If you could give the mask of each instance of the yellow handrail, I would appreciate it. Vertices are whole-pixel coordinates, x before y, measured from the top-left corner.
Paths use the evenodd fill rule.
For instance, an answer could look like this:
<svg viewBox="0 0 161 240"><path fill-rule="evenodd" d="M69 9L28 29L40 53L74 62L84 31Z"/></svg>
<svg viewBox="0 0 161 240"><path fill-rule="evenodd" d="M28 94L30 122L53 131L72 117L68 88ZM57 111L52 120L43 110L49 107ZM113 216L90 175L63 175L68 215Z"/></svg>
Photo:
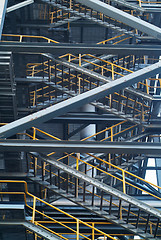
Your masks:
<svg viewBox="0 0 161 240"><path fill-rule="evenodd" d="M23 42L23 38L28 38L41 39L46 40L49 44L50 42L53 43L59 43L59 42L43 36L32 35L28 35L16 34L2 34L2 36L7 37L15 37L16 39L16 36L19 40L19 42Z"/></svg>
<svg viewBox="0 0 161 240"><path fill-rule="evenodd" d="M75 185L76 183L75 181L75 183L65 178L61 177L61 178L64 182L67 181L68 181L69 184ZM120 214L122 215L122 211L128 212L127 208L122 207L120 211L121 212ZM119 208L119 205L117 203L113 202L112 201L112 205L118 208ZM94 192L94 196L100 199L101 201L101 196L95 193ZM85 192L91 194L93 194L90 190L86 189L85 188ZM130 214L132 214L132 215L137 217L137 213L135 213L131 211L130 210ZM110 203L110 201L104 197L103 196L103 200L106 202ZM139 218L145 221L146 223L146 218L141 216ZM155 227L156 223L153 223L151 220L149 223L150 225L154 225ZM78 188L82 190L83 190L83 186L77 185ZM123 187L125 187L126 181L123 183ZM47 171L49 174L50 170L47 169L44 170ZM38 168L41 168L41 166L37 165ZM116 177L117 180L120 180L120 178ZM96 169L100 170L100 169L96 167ZM132 186L134 185L130 184L128 185ZM139 188L138 188L138 190L143 190ZM53 174L56 176L59 176L55 174ZM93 165L89 164L90 165L93 167ZM77 159L76 157L73 158ZM108 174L111 175L112 177L112 174ZM122 182L124 181L122 180L121 180ZM124 173L125 175L125 172ZM160 226L159 227L160 229Z"/></svg>
<svg viewBox="0 0 161 240"><path fill-rule="evenodd" d="M91 167L95 168L100 171L110 176L115 178L120 181L123 182L123 190L125 194L126 190L125 184L129 185L133 187L142 191L143 192L147 193L152 196L156 198L161 200L161 198L158 197L148 192L143 189L139 188L134 185L131 184L126 181L125 180L125 174L133 177L136 179L141 180L141 181L149 184L156 188L161 189L161 187L158 186L144 179L139 177L136 175L131 173L126 170L124 170L121 168L113 164L93 155L89 153L86 154L90 156L91 156L96 159L100 161L104 164L106 164L109 166L122 172L122 179L119 178L99 168L88 163L77 157L76 157L72 155L76 153L69 153L71 154L66 153L66 155L56 160L59 161L69 156L78 160L83 163L88 165ZM44 134L49 137L59 141L61 141L61 139L54 136L41 130L37 128L34 128L34 130L35 132L36 130ZM119 126L120 123L117 124L111 127L109 127L108 130L115 126ZM83 139L80 141L84 141L88 139L88 137ZM106 130L107 130L107 129L106 129L99 132L97 133L101 133ZM127 121L122 121L121 124L125 122ZM95 135L95 134L91 136L90 137L96 136ZM37 134L34 132L34 136ZM52 154L48 154L49 157ZM110 136L109 137L110 139Z"/></svg>
<svg viewBox="0 0 161 240"><path fill-rule="evenodd" d="M26 191L18 192L5 192L1 191L0 194L3 195L21 195L21 193L24 197L24 201L26 206L32 210L32 218L31 222L37 225L38 225L52 233L57 235L60 236L60 234L55 232L48 228L44 226L40 222L35 220L35 217L36 213L37 213L50 220L53 224L56 223L57 223L76 234L77 238L82 237L89 240L91 239L79 232L79 224L80 224L84 225L90 229L91 229L91 233L95 234L95 232L101 236L106 237L107 237L114 240L115 238L107 234L93 226L81 220L62 210L53 205L50 204L39 198L28 192L27 184L25 181L7 180L0 180L0 184L5 183L11 183L24 184L24 190ZM75 221L76 225L76 230L72 228L67 225L66 224L54 219L40 211L36 209L36 202L40 202L61 213L70 218L70 219ZM27 202L27 198L30 197L33 199L33 206L30 206ZM64 239L68 240L69 239L61 235L61 238Z"/></svg>

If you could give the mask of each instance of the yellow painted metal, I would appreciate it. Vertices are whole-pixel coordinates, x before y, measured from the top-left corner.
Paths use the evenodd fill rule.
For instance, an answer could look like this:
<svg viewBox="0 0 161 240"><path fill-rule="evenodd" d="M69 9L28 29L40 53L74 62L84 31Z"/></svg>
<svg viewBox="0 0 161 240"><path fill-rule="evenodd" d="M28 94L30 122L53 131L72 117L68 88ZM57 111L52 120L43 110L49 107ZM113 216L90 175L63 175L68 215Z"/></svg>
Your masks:
<svg viewBox="0 0 161 240"><path fill-rule="evenodd" d="M36 91L34 91L33 94L34 94L33 99L33 106L35 106L36 102Z"/></svg>
<svg viewBox="0 0 161 240"><path fill-rule="evenodd" d="M98 170L115 178L118 180L123 182L123 192L126 193L125 183L126 184L127 184L138 189L137 187L133 185L126 182L125 181L125 172L128 175L132 176L142 181L150 184L155 187L159 189L161 189L161 187L158 186L147 181L146 180L139 177L125 170L123 170L117 166L116 166L109 161L109 162L106 161L93 155L88 153L88 155L93 157L105 164L108 164L110 169L112 167L117 169L121 171L122 171L122 173L123 179L117 178L111 174L106 172L95 166L86 162L85 162L79 158L79 156L76 157L77 162L76 167L78 171L79 162L78 164L78 161L84 162L83 163L95 168ZM71 156L72 158L76 158L75 157L71 155L75 153L70 153L58 159L58 161L59 161L67 157L67 156ZM55 138L50 134L46 133L43 131L36 129L39 131L53 138ZM139 190L140 190L147 193L146 191L139 188ZM159 199L161 199L154 195L150 194L151 195ZM84 138L86 139L82 139L82 141L83 141L89 138ZM99 132L101 133L105 130L103 130ZM44 166L44 171L46 171L45 167ZM120 124L116 124L117 127ZM56 138L58 139L56 140L62 140L60 139ZM125 122L124 120L123 122Z"/></svg>
<svg viewBox="0 0 161 240"><path fill-rule="evenodd" d="M92 240L95 240L94 228L95 224L96 223L92 222L92 228L93 226L92 231Z"/></svg>
<svg viewBox="0 0 161 240"><path fill-rule="evenodd" d="M77 219L77 228L76 226L77 231L76 240L79 240L79 219Z"/></svg>
<svg viewBox="0 0 161 240"><path fill-rule="evenodd" d="M140 187L140 188L132 184L131 184L120 178L115 176L116 175L110 174L110 173L103 170L98 167L100 166L95 166L89 163L84 161L81 159L78 160L85 164L102 172L103 173L108 175L114 178L123 183L123 189L124 193L126 193L125 190L126 192L125 184L126 184L145 193L151 196L152 196L157 199L161 200L161 198L154 195L146 191ZM125 175L125 172L128 176L128 174L144 182L146 182L152 185L153 186L158 188L161 189L161 187L160 187L145 180L131 173L116 166L115 165L103 160L103 159L97 157L93 155L88 153L88 155L93 157L115 168L119 169L119 170L124 172ZM75 157L70 154L70 156L73 158L77 158Z"/></svg>
<svg viewBox="0 0 161 240"><path fill-rule="evenodd" d="M15 42L17 37L18 39L19 40L17 41L22 42L24 38L29 38L40 39L48 41L46 42L60 43L56 41L43 36L30 35L26 35L14 34L2 34L3 37L11 37L15 38Z"/></svg>
<svg viewBox="0 0 161 240"><path fill-rule="evenodd" d="M98 197L100 200L101 198L102 197L97 194L94 194L94 196ZM116 206L118 209L119 207L116 203L112 203L112 205ZM123 210L127 212L128 210L127 209L122 207L121 212ZM133 212L131 212L129 213L135 216L136 216L138 215ZM92 194L92 192L86 189L85 191L88 193ZM104 197L103 199L104 201L109 203L109 200L105 199ZM77 187L83 190L83 187L81 186L79 186ZM142 217L139 218L143 220L146 221L146 219ZM75 183L71 182L72 181L68 181L72 184L75 185ZM129 184L130 186L134 187L136 187L131 184ZM149 222L150 223L153 225L155 225L155 223ZM142 189L138 188L137 189L142 191ZM118 180L123 181L121 179ZM109 175L113 176L110 174L109 174ZM117 180L119 179L117 178L116 178ZM66 181L66 179L63 180ZM146 190L145 193L147 193Z"/></svg>
<svg viewBox="0 0 161 240"><path fill-rule="evenodd" d="M81 66L81 54L79 54L79 66Z"/></svg>
<svg viewBox="0 0 161 240"><path fill-rule="evenodd" d="M96 43L99 44L105 44L110 41L114 40L123 36L125 36L125 34L120 34L122 35L118 35L114 37L110 38L106 40L104 40L100 42Z"/></svg>
<svg viewBox="0 0 161 240"><path fill-rule="evenodd" d="M33 206L32 219L32 223L36 222L35 221L35 215L36 201L36 197L34 195L33 200Z"/></svg>
<svg viewBox="0 0 161 240"><path fill-rule="evenodd" d="M111 64L112 77L112 80L114 80L114 64Z"/></svg>
<svg viewBox="0 0 161 240"><path fill-rule="evenodd" d="M35 160L34 171L36 175L37 173L37 159L36 156L34 160Z"/></svg>
<svg viewBox="0 0 161 240"><path fill-rule="evenodd" d="M37 213L46 218L44 219L49 219L54 225L54 223L58 223L59 224L67 229L68 229L74 233L76 233L77 239L79 239L79 235L80 236L86 239L90 240L90 238L86 237L86 236L79 232L79 224L82 224L91 229L91 231L93 230L98 234L104 235L105 236L109 238L114 240L115 238L94 227L87 223L82 221L77 218L50 204L39 198L28 192L27 183L24 181L4 180L0 180L0 183L13 183L24 184L25 192L0 192L0 194L21 195L19 194L24 195L25 203L26 206L32 210L32 220L30 220L34 223L36 222L36 224L40 226L53 233L60 236L59 234L54 232L48 228L39 223L39 222L35 221L35 214ZM36 202L38 202L38 201L53 209L54 209L63 214L67 216L71 219L74 220L77 226L77 230L75 230L65 224L54 219L40 211L36 209ZM33 207L27 204L26 198L27 196L32 198L33 202ZM61 235L62 239L67 239L62 236Z"/></svg>
<svg viewBox="0 0 161 240"><path fill-rule="evenodd" d="M125 172L126 171L122 170L122 174L123 182L123 191L126 195L126 187L125 182L126 184L125 179Z"/></svg>
<svg viewBox="0 0 161 240"><path fill-rule="evenodd" d="M33 129L33 140L37 139L36 138L36 128L35 127L31 128Z"/></svg>
<svg viewBox="0 0 161 240"><path fill-rule="evenodd" d="M84 162L83 163L95 168L98 170L115 178L118 180L123 182L123 192L126 193L125 183L126 184L127 184L138 189L138 188L135 186L126 182L125 181L125 172L128 175L133 176L133 177L138 179L142 181L150 184L155 187L159 189L161 189L161 187L158 186L147 181L146 180L139 177L125 170L123 170L117 166L116 166L109 161L109 162L106 161L93 155L88 153L88 155L93 157L105 164L108 164L110 169L112 167L117 169L121 171L122 171L122 173L123 179L117 178L109 173L106 172L97 167L92 165L92 164L87 163L82 160L77 156L77 171L78 169L78 161ZM67 157L68 156L72 156L70 157L75 158L75 157L71 155L75 153L71 153L58 159L58 161L59 161ZM38 129L37 130L39 131L55 139L56 139L55 137L50 134L46 133L45 132ZM140 190L149 194L148 192L139 188L139 190ZM155 196L155 195L150 194L151 195L159 199L161 198ZM86 139L82 139L83 141L89 138L84 138ZM99 132L101 133L105 130L103 130ZM46 171L45 167L44 166L44 171ZM117 127L120 124L116 124ZM58 139L56 140L62 140L60 139L56 138ZM124 120L123 122L125 122Z"/></svg>

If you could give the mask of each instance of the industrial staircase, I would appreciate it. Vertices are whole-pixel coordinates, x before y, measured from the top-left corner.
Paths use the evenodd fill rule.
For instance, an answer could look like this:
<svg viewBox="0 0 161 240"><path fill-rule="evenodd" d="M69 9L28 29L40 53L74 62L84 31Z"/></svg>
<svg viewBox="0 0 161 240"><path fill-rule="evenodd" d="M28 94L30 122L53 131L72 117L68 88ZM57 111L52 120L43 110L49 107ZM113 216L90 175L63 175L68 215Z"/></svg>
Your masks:
<svg viewBox="0 0 161 240"><path fill-rule="evenodd" d="M16 87L14 79L13 61L13 57L11 52L0 52L0 124L1 126L7 123L14 121L17 117L17 113L16 104L17 106L16 99ZM6 171L13 172L11 171L16 172L21 170L18 166L19 160L19 153L15 152L9 153L2 153L4 152L0 153L2 165L6 168Z"/></svg>
<svg viewBox="0 0 161 240"><path fill-rule="evenodd" d="M0 195L1 193L0 215L2 218L0 222L0 225L8 224L13 225L21 225L28 229L30 233L34 233L36 238L38 237L42 237L49 240L54 240L63 239L67 240L71 238L71 235L75 239L90 239L90 237L95 240L96 236L98 237L107 237L110 239L115 239L111 235L107 234L94 226L81 220L70 214L60 209L53 205L52 205L30 193L28 191L27 183L24 181L4 180L0 180L1 190ZM15 185L23 187L23 190L16 192L11 192L4 186L10 183L15 184ZM23 203L20 204L20 199L15 202L14 200L12 204L8 204L9 202L7 198L8 195L19 196L23 195ZM54 216L48 215L46 211L54 212ZM15 213L10 215L5 216L9 208L11 213ZM58 220L55 218L56 214L60 216ZM19 211L19 213L15 218L16 211ZM62 219L66 219L66 222L61 220ZM83 230L85 227L86 231L84 233Z"/></svg>
<svg viewBox="0 0 161 240"><path fill-rule="evenodd" d="M43 85L36 86L36 90L34 86L29 90L31 93L31 105L33 109L39 109L44 108L59 101L62 101L66 99L90 90L101 85L111 81L116 77L116 79L132 72L132 71L120 66L105 60L102 61L109 65L109 68L106 67L107 71L107 74L101 75L100 72L96 72L92 70L87 69L89 61L84 63L85 67L79 66L72 62L68 62L62 59L56 59L52 57L54 56L48 54L47 56L53 60L50 62L50 66L48 61L38 65L32 64L28 64L28 75L33 76L39 78L38 75L41 76L43 72L47 76L41 80L43 80ZM113 94L108 96L98 101L90 103L96 107L106 112L111 113L121 118L123 118L135 124L141 124L146 125L150 118L150 114L152 103L152 96L129 87L124 90ZM48 76L49 72L49 67L50 69L50 77ZM118 69L116 73L114 67ZM96 64L98 69L99 64ZM94 63L92 61L91 65ZM118 71L122 71L121 73Z"/></svg>
<svg viewBox="0 0 161 240"><path fill-rule="evenodd" d="M40 155L33 156L33 153L30 161L34 163L34 159L36 156L36 165L34 164L36 170L32 173L30 170L29 178L33 181L71 201L104 218L111 222L120 226L144 239L157 239L157 231L159 231L159 224L161 215L159 211L154 209L147 205L126 194L121 192L115 188L97 180L93 177L88 176L87 172L83 173L62 163L62 162ZM61 170L66 173L66 177L64 178L60 171ZM150 232L149 224L152 224L153 230ZM53 179L52 175L57 177ZM57 173L54 172L57 168Z"/></svg>
<svg viewBox="0 0 161 240"><path fill-rule="evenodd" d="M141 179L136 176L138 174L137 170L138 168L134 165L136 164L141 167L146 161L147 157L145 156L134 154L108 154L108 155L101 153L93 154L87 152L85 156L81 154L79 159L76 153L68 153L64 152L63 156L57 157L57 161L63 161L68 162L68 166L75 168L76 160L78 161L78 166L83 169L88 168L94 168L97 173L95 177L101 180L105 179L107 183L114 187L113 178L117 179L114 175L118 174L120 180L124 171L126 172L127 182L131 181L135 182L135 185L144 190L151 193L151 190L156 193L156 195L160 196L159 192L154 189L154 186L150 185L146 189L143 185L148 185L149 183ZM92 137L101 135L100 141L109 140L107 139L113 140L118 140L120 136L124 132L129 131L129 129L126 125L126 120L120 123L104 129L96 133L81 140L82 141L88 141ZM54 136L37 128L34 128L29 131L27 131L25 135L30 138L34 140L43 139L53 139L61 142L61 139ZM128 195L134 192L129 185L128 190ZM101 134L107 132L109 137L106 138ZM55 152L47 154L49 156L54 156ZM125 129L121 129L123 124L125 124ZM143 181L142 187L141 188L139 183ZM132 131L135 129L130 127ZM127 141L126 139L121 141ZM132 169L132 174L130 173ZM29 165L27 162L27 166ZM126 170L129 169L129 171Z"/></svg>
<svg viewBox="0 0 161 240"><path fill-rule="evenodd" d="M13 69L13 63L12 54L9 52L0 52L0 87L1 85L0 92L0 114L1 122L4 123L10 122L14 120L16 117L16 112L15 91L16 91L15 86L14 79L13 74L14 76Z"/></svg>
<svg viewBox="0 0 161 240"><path fill-rule="evenodd" d="M88 153L84 155L66 152L59 154L49 153L48 156L35 153L27 153L27 162L28 178L33 182L35 186L40 185L43 191L51 194L48 202L28 192L26 182L21 182L25 187L25 191L14 192L12 187L7 189L6 186L14 186L20 182L14 181L0 181L0 195L2 202L9 202L15 199L9 196L16 194L19 200L20 195L24 196L25 216L21 222L13 223L22 225L35 235L35 240L39 237L52 240L63 239L85 239L94 240L100 237L104 239L117 239L95 227L93 223L89 224L56 207L54 201L62 197L103 219L125 230L125 235L138 236L142 239L156 240L161 238L161 212L134 197L140 195L150 196L155 201L161 200L160 187L150 183L135 175L137 171L135 164L139 167L145 161L146 156L135 154L111 154L107 155L100 153L96 154ZM48 60L39 64L28 64L28 79L39 79L43 81L39 84L29 84L30 102L28 111L35 112L101 86L140 69L151 64L140 57L130 56L119 57L113 56L101 56L97 57L92 55L74 56L69 54L58 59L46 53ZM149 85L153 87L153 79L149 79L104 97L99 100L90 103L97 109L114 115L121 119L118 124L108 127L80 141L90 140L93 136L96 140L105 141L136 141L134 134L141 134L140 141L148 135L143 131L149 123L153 98L150 94ZM112 18L74 1L54 0L42 0L41 2L49 4L55 8L60 9L61 16L52 16L51 28L58 27L82 18L112 30L112 34L118 31L121 35L110 40L114 44L131 39L140 38L142 33ZM0 52L0 96L1 122L10 122L16 119L15 86L12 69L12 55ZM4 157L6 161L6 168L15 170L17 166L18 153L10 153L0 154L0 161ZM39 137L36 132L44 133L33 126L33 137L30 130L20 134L37 141ZM118 4L143 12L141 8L120 0L114 0L116 5ZM62 221L52 215L47 214L48 208L69 222ZM5 224L5 216L0 214L1 219L0 224ZM49 134L45 134L55 140L61 140ZM110 41L102 41L104 45ZM153 63L159 60L155 59Z"/></svg>
<svg viewBox="0 0 161 240"><path fill-rule="evenodd" d="M59 24L64 24L69 22L67 21L75 20L75 16L81 18L91 21L104 27L112 29L114 31L134 37L139 38L139 35L134 32L133 29L130 28L124 24L120 23L114 19L106 16L100 13L78 3L73 2L71 5L70 2L60 1L56 1L42 0L43 3L45 3L49 4L54 7L61 9L61 10L70 14L71 14L70 19L64 19L54 24L53 22L51 25L51 27L56 27L58 23Z"/></svg>

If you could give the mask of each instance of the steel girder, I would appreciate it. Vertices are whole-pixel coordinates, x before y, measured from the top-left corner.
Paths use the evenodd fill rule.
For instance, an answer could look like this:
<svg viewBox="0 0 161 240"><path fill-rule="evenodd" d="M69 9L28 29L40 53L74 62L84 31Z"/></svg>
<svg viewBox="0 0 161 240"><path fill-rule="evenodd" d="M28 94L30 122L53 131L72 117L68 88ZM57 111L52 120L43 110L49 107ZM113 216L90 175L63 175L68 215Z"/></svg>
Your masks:
<svg viewBox="0 0 161 240"><path fill-rule="evenodd" d="M10 140L6 139L8 140L1 140L0 143L0 151L8 151L6 152L12 151L16 151L37 152L49 152L53 151L60 152L71 152L71 148L74 152L88 153L86 152L101 153L118 153L123 154L121 153L130 154L154 154L152 155L158 154L156 155L161 154L161 145L160 143L138 142L109 142L81 141L62 141L40 140L36 140L38 141L30 140Z"/></svg>
<svg viewBox="0 0 161 240"><path fill-rule="evenodd" d="M44 43L24 42L0 42L0 51L10 51L18 53L51 53L55 55L60 55L69 53L78 54L102 54L125 55L135 55L140 56L145 55L160 56L161 46L159 45L136 45L132 44L118 45L111 45L111 46L91 44L90 45L86 44L69 44L65 43L65 44Z"/></svg>
<svg viewBox="0 0 161 240"><path fill-rule="evenodd" d="M19 3L7 8L6 11L8 13L14 11L18 9L29 5L35 2L33 1L35 0L27 0L25 1L24 1L20 3Z"/></svg>
<svg viewBox="0 0 161 240"><path fill-rule="evenodd" d="M126 76L120 78L114 81L110 82L91 90L54 105L35 113L12 122L0 128L0 137L2 138L6 138L31 127L37 123L44 122L64 114L74 109L83 105L99 99L104 96L113 93L114 91L118 91L125 88L126 87L136 83L161 72L161 61L143 69L137 71Z"/></svg>

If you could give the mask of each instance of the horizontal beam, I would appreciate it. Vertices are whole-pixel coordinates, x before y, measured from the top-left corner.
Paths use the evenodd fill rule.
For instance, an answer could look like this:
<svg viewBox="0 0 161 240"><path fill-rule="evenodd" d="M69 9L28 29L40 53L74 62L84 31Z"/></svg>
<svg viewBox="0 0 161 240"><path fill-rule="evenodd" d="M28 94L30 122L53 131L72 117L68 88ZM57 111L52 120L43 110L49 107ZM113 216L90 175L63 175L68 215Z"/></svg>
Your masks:
<svg viewBox="0 0 161 240"><path fill-rule="evenodd" d="M18 151L18 152L22 151L29 152L54 152L52 151L61 152L75 152L86 153L90 152L97 153L118 153L123 154L121 153L132 154L161 154L161 145L160 143L156 143L128 142L103 142L87 141L81 142L83 141L60 141L38 140L37 141L31 140L12 140L8 139L6 140L1 140L0 143L0 151L4 151L9 152Z"/></svg>
<svg viewBox="0 0 161 240"><path fill-rule="evenodd" d="M117 123L125 120L123 119L121 119L111 114L100 114L102 115L95 113L69 113L69 114L54 118L54 119L49 120L49 122L54 123L87 123L101 123L105 124L105 122L112 123ZM128 124L130 124L129 122Z"/></svg>
<svg viewBox="0 0 161 240"><path fill-rule="evenodd" d="M78 0L76 1L84 5L105 15L115 19L129 26L142 32L159 40L161 40L161 28L160 28L141 19L133 16L134 15L129 14L124 11L119 10L119 9L112 6L101 1L97 0Z"/></svg>
<svg viewBox="0 0 161 240"><path fill-rule="evenodd" d="M29 5L35 2L33 1L35 0L28 0L24 1L20 3L19 3L7 8L6 12L8 13L16 10Z"/></svg>
<svg viewBox="0 0 161 240"><path fill-rule="evenodd" d="M69 53L78 54L78 53L83 54L103 54L124 55L128 55L128 54L140 56L145 55L160 56L161 49L161 45L133 45L129 44L121 45L115 45L109 46L109 45L85 44L69 44L65 43L65 44L44 43L38 42L39 43L31 42L26 43L20 42L0 42L0 51L11 51L17 53L49 53L57 55L60 55Z"/></svg>
<svg viewBox="0 0 161 240"><path fill-rule="evenodd" d="M134 84L145 79L160 73L161 71L161 62L156 63L150 66L143 69L137 71L126 76L120 78L114 81L110 82L86 92L61 102L42 110L22 118L12 122L4 126L0 127L0 138L6 138L11 136L26 129L30 128L36 124L39 123L45 122L49 120L62 115L68 112L85 104L92 102L101 98L116 91L118 91Z"/></svg>
<svg viewBox="0 0 161 240"><path fill-rule="evenodd" d="M146 126L146 130L149 134L154 135L154 134L159 135L161 132L161 124L159 123L157 124L150 124Z"/></svg>

